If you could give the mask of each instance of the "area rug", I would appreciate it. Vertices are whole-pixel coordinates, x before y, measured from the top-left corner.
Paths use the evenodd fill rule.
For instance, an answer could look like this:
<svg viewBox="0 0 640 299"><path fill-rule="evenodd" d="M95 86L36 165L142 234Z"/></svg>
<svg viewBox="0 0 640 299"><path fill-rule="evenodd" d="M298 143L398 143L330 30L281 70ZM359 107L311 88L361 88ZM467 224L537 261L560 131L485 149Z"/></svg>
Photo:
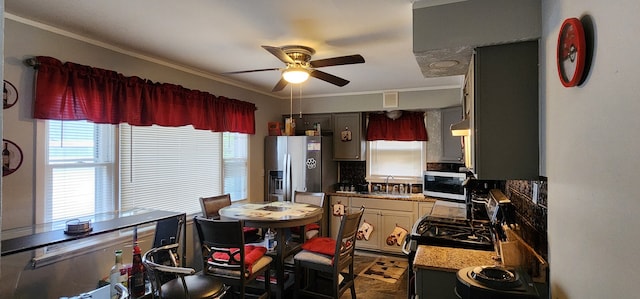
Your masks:
<svg viewBox="0 0 640 299"><path fill-rule="evenodd" d="M389 283L396 283L401 277L406 270L408 266L408 261L406 260L387 258L389 257L379 257L365 269L358 274L359 276L366 277L374 279L383 281Z"/></svg>

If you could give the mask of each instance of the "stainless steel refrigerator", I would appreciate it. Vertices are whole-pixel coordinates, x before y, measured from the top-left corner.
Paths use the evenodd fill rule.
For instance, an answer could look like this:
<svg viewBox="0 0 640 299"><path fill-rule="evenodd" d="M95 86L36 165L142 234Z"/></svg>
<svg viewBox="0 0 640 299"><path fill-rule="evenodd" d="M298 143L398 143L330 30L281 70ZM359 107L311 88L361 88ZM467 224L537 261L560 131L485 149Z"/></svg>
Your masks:
<svg viewBox="0 0 640 299"><path fill-rule="evenodd" d="M337 164L332 157L332 140L330 136L325 137L317 136L266 136L265 141L265 159L264 163L265 171L265 201L292 201L293 191L320 192L330 192L337 180Z"/></svg>

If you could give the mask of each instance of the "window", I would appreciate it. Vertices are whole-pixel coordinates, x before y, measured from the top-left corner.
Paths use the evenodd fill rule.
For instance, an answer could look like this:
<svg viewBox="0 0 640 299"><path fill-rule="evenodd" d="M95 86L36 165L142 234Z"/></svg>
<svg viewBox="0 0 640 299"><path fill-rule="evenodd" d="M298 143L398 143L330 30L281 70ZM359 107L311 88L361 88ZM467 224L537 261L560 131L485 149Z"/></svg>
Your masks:
<svg viewBox="0 0 640 299"><path fill-rule="evenodd" d="M247 178L248 174L248 134L232 133L223 133L223 147L224 193L230 193L232 201L243 199L247 199L248 182Z"/></svg>
<svg viewBox="0 0 640 299"><path fill-rule="evenodd" d="M388 176L392 176L396 181L401 180L411 183L421 183L421 176L426 166L426 142L418 141L387 141L382 140L378 141L369 141L367 148L367 181L374 182L380 182L385 180Z"/></svg>
<svg viewBox="0 0 640 299"><path fill-rule="evenodd" d="M45 135L46 143L44 153L44 196L43 210L40 215L44 222L52 222L73 217L111 211L114 206L114 184L113 184L115 165L113 146L114 127L110 125L97 125L83 121L47 121Z"/></svg>
<svg viewBox="0 0 640 299"><path fill-rule="evenodd" d="M190 213L200 212L199 197L225 193L231 193L233 201L247 198L248 152L248 135L236 133L216 133L204 130L195 130L190 126L180 127L138 126L120 125L118 131L114 125L96 124L84 121L49 121L39 122L39 130L46 132L39 148L44 149L39 160L44 161L43 173L38 174L44 183L38 185L38 199L38 223L46 223L86 215L136 207L145 207Z"/></svg>

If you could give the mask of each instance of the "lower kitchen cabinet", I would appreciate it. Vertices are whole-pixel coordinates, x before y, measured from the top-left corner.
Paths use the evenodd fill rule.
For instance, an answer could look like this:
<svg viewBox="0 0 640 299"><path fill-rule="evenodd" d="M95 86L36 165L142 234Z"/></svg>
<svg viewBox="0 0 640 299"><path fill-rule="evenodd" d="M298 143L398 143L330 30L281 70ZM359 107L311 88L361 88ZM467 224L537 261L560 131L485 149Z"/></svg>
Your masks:
<svg viewBox="0 0 640 299"><path fill-rule="evenodd" d="M456 276L456 272L440 271L419 268L416 273L416 298L421 298L429 299L427 298L442 299L458 299L454 291L457 279Z"/></svg>
<svg viewBox="0 0 640 299"><path fill-rule="evenodd" d="M345 206L345 212L349 212L348 211L350 204L349 197L341 196L330 196L330 202L329 213L328 217L330 217L329 222L329 236L336 238L339 229L341 218L340 216L333 215L333 209L335 204L341 204Z"/></svg>
<svg viewBox="0 0 640 299"><path fill-rule="evenodd" d="M381 239L378 232L380 227L381 227L379 218L380 212L379 210L371 209L366 209L366 206L362 218L361 223L367 223L373 227L373 231L369 236L369 240L357 238L356 243L356 248L379 250L381 245ZM351 210L355 210L359 208L356 207L351 207Z"/></svg>
<svg viewBox="0 0 640 299"><path fill-rule="evenodd" d="M429 201L431 202L422 202L418 203L418 214L416 218L416 222L419 217L421 217L427 214L431 214L431 212L435 203L436 202Z"/></svg>
<svg viewBox="0 0 640 299"><path fill-rule="evenodd" d="M402 253L401 249L402 241L395 242L388 245L386 240L396 229L396 227L400 227L410 232L412 226L416 219L416 211L418 211L418 202L388 199L382 199L358 197L331 196L331 206L339 202L346 205L350 211L354 211L364 206L365 208L361 223L368 222L373 228L372 232L368 240L360 239L356 241L356 248L377 251L392 253ZM330 223L331 236L335 237L338 232L340 218L332 215Z"/></svg>
<svg viewBox="0 0 640 299"><path fill-rule="evenodd" d="M413 211L408 212L398 211L380 211L379 219L380 219L379 231L381 240L380 247L381 250L387 252L402 253L401 249L402 247L404 238L400 239L395 236L392 236L393 233L398 231L396 227L406 230L408 235L410 233L412 226L415 221Z"/></svg>

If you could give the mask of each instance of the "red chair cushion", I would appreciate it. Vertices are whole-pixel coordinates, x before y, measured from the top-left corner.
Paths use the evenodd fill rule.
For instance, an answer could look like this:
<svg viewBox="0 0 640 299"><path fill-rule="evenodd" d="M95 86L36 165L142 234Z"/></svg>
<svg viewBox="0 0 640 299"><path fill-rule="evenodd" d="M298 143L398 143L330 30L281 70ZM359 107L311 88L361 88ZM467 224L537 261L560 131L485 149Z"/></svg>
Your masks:
<svg viewBox="0 0 640 299"><path fill-rule="evenodd" d="M318 230L320 229L320 225L316 223L312 223L305 226L305 231ZM299 234L300 230L299 227L295 226L297 227L292 227L290 228L291 232L298 234Z"/></svg>
<svg viewBox="0 0 640 299"><path fill-rule="evenodd" d="M313 252L327 255L332 256L336 255L335 254L336 240L329 237L316 237L309 240L302 245L302 249Z"/></svg>
<svg viewBox="0 0 640 299"><path fill-rule="evenodd" d="M305 230L308 231L314 230L318 230L320 229L320 225L316 223L311 223L313 224L309 224L305 226Z"/></svg>
<svg viewBox="0 0 640 299"><path fill-rule="evenodd" d="M248 233L257 233L258 231L258 229L253 227L243 227L243 231L245 234Z"/></svg>
<svg viewBox="0 0 640 299"><path fill-rule="evenodd" d="M267 250L265 247L261 246L249 245L245 245L245 265L251 273L253 264L259 260L263 257ZM214 252L212 256L207 260L212 261L225 262L231 264L238 264L240 261L239 248L232 248L230 249L232 257L231 260L229 254L225 252Z"/></svg>

